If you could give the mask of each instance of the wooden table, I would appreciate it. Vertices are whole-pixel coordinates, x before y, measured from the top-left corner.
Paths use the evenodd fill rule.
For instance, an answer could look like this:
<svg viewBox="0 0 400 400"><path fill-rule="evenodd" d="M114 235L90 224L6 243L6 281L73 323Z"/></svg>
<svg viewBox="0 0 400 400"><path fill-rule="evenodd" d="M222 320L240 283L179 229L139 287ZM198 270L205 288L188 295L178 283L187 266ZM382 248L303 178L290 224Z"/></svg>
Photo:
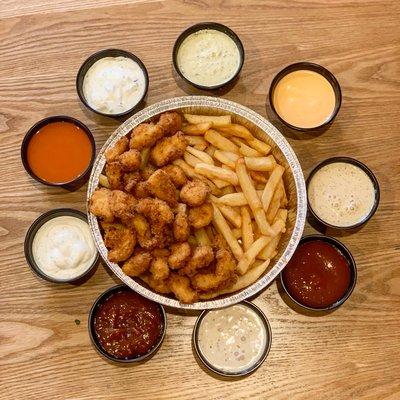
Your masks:
<svg viewBox="0 0 400 400"><path fill-rule="evenodd" d="M0 249L0 399L249 399L400 399L400 257L399 233L400 169L400 5L399 1L353 0L242 1L26 0L1 0L0 9ZM319 161L333 155L349 155L367 163L376 174L381 186L381 204L375 216L359 233L340 238L351 250L357 262L359 277L354 293L344 306L329 315L314 317L298 314L286 305L274 283L254 300L268 315L273 331L273 345L268 359L256 373L242 380L227 381L210 376L194 359L191 337L195 317L169 312L168 332L162 348L150 362L129 368L109 365L98 356L90 343L87 331L87 314L94 300L102 291L118 282L102 265L90 280L81 286L47 285L33 276L26 264L23 252L24 235L33 220L43 212L58 207L85 208L85 187L73 193L36 184L25 172L20 161L20 144L28 128L39 119L56 114L66 114L79 118L93 130L98 150L119 122L97 118L80 106L75 89L75 78L78 68L86 57L99 49L115 47L132 51L144 61L150 74L148 104L185 93L173 73L171 53L175 38L187 25L208 20L220 21L234 29L242 39L246 52L246 61L238 84L224 97L245 105L264 115L266 97L271 79L283 67L295 61L307 60L322 64L334 72L341 84L344 96L342 108L333 126L321 136L289 139L306 173ZM308 225L305 233L314 232Z"/></svg>

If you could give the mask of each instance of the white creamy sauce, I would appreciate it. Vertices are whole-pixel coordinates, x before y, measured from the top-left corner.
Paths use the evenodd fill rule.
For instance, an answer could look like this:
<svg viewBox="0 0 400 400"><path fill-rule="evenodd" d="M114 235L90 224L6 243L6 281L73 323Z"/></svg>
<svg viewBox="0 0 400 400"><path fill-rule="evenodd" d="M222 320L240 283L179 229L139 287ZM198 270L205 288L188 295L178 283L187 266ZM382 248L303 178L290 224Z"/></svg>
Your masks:
<svg viewBox="0 0 400 400"><path fill-rule="evenodd" d="M374 206L375 196L375 191L373 183L367 174L361 169L353 164L341 162L329 164L319 169L311 179L308 190L308 197L310 205L317 216L324 221L332 225L343 227L350 226L362 221L369 213Z"/></svg>
<svg viewBox="0 0 400 400"><path fill-rule="evenodd" d="M96 110L108 114L117 114L127 111L139 103L145 91L145 76L139 65L131 59L126 57L106 57L97 61L90 67L85 76L83 84L83 91L85 98L90 106Z"/></svg>
<svg viewBox="0 0 400 400"><path fill-rule="evenodd" d="M220 371L234 373L244 371L258 362L262 356L266 345L266 331L263 322L257 313L250 308L243 305L236 305L231 307L208 312L201 322L198 334L198 342L199 348L205 359L213 366Z"/></svg>
<svg viewBox="0 0 400 400"><path fill-rule="evenodd" d="M217 30L209 29L204 29L189 35L181 44L178 51L177 58L178 67L184 76L193 83L205 86L212 86L224 83L233 77L239 68L240 62L240 52L234 40L224 33Z"/></svg>
<svg viewBox="0 0 400 400"><path fill-rule="evenodd" d="M37 232L33 240L32 247L32 251L33 257L38 267L47 275L53 278L62 280L67 279L71 279L79 276L89 269L96 257L96 249L90 232L89 225L84 221L78 218L70 216L60 216L52 219L43 224Z"/></svg>

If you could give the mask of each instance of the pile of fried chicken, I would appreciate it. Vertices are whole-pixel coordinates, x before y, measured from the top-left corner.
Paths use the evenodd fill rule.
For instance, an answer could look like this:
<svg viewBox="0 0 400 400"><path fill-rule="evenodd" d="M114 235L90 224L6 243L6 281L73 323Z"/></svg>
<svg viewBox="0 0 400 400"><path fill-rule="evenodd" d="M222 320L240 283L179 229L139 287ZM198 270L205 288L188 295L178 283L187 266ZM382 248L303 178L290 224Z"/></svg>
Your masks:
<svg viewBox="0 0 400 400"><path fill-rule="evenodd" d="M106 161L105 172L108 182L108 187L100 187L92 195L89 206L89 211L99 218L105 244L108 250L108 258L111 262L118 263L126 275L140 278L154 291L164 294L174 294L177 299L184 303L192 303L198 300L201 294L214 292L234 284L237 278L236 271L236 263L223 237L216 233L214 246L198 245L189 239L195 230L208 226L212 222L213 208L209 200L210 189L206 183L200 180L189 180L182 169L171 162L183 157L187 144L184 134L180 131L182 124L182 116L176 112L162 113L157 122L143 123L134 128L129 137L123 137L105 153ZM143 158L148 156L148 161L144 162Z"/></svg>

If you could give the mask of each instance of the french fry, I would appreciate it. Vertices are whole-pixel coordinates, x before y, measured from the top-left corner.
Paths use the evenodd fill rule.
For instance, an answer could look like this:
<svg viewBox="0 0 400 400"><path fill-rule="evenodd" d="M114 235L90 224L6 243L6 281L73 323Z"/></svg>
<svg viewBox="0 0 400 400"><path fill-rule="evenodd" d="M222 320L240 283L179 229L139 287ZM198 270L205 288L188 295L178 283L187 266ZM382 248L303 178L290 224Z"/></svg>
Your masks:
<svg viewBox="0 0 400 400"><path fill-rule="evenodd" d="M204 123L194 124L189 124L185 126L184 125L181 129L182 132L188 135L204 135L205 132L212 127L212 123L210 122L202 122Z"/></svg>
<svg viewBox="0 0 400 400"><path fill-rule="evenodd" d="M231 230L233 231L232 232L236 239L240 239L242 236L242 230L239 228L235 228Z"/></svg>
<svg viewBox="0 0 400 400"><path fill-rule="evenodd" d="M220 127L229 126L231 123L231 116L229 115L218 116L196 115L188 114L184 114L185 119L191 124L211 123L213 127Z"/></svg>
<svg viewBox="0 0 400 400"><path fill-rule="evenodd" d="M241 210L242 227L241 228L242 232L241 236L242 240L243 248L245 252L248 250L254 241L253 230L250 213L247 207L242 205Z"/></svg>
<svg viewBox="0 0 400 400"><path fill-rule="evenodd" d="M239 151L241 155L249 157L259 157L263 156L263 153L260 152L251 147L246 144L242 143L239 147Z"/></svg>
<svg viewBox="0 0 400 400"><path fill-rule="evenodd" d="M212 129L210 129L205 133L204 138L205 140L210 143L215 147L221 150L228 151L238 154L239 152L239 148L233 142L222 135L218 132Z"/></svg>
<svg viewBox="0 0 400 400"><path fill-rule="evenodd" d="M189 136L185 135L185 138L190 146L204 146L204 150L207 146L207 143L205 139L203 137L199 136Z"/></svg>
<svg viewBox="0 0 400 400"><path fill-rule="evenodd" d="M243 192L237 192L235 193L230 193L222 196L218 198L217 202L220 203L231 206L235 207L238 206L243 206L248 204L248 202ZM260 199L261 199L262 191L258 190L257 189L257 194Z"/></svg>
<svg viewBox="0 0 400 400"><path fill-rule="evenodd" d="M200 151L205 151L207 146L204 144L196 144L192 147Z"/></svg>
<svg viewBox="0 0 400 400"><path fill-rule="evenodd" d="M248 174L244 163L244 159L240 158L236 164L236 171L239 182L243 192L254 215L254 217L259 227L262 234L267 235L273 235L274 233L271 228L266 219L266 215L263 209L261 201L257 194L256 190Z"/></svg>
<svg viewBox="0 0 400 400"><path fill-rule="evenodd" d="M255 171L271 171L275 168L276 162L273 156L269 156L267 157L244 157L247 169Z"/></svg>
<svg viewBox="0 0 400 400"><path fill-rule="evenodd" d="M275 252L280 240L281 236L281 234L279 234L274 237L270 238L271 239L269 243L264 247L258 255L257 257L263 260L272 259L272 256L274 252Z"/></svg>
<svg viewBox="0 0 400 400"><path fill-rule="evenodd" d="M140 170L143 170L147 165L150 153L151 148L144 148L141 152L141 159Z"/></svg>
<svg viewBox="0 0 400 400"><path fill-rule="evenodd" d="M228 182L233 185L238 185L238 178L235 172L228 170L215 166L210 165L205 163L198 163L195 167L195 172L204 176L211 179L220 179L224 181Z"/></svg>
<svg viewBox="0 0 400 400"><path fill-rule="evenodd" d="M208 145L206 149L205 148L205 152L210 156L213 157L216 150L216 148L214 146L210 145Z"/></svg>
<svg viewBox="0 0 400 400"><path fill-rule="evenodd" d="M264 210L267 212L275 190L284 172L284 167L278 164L277 164L272 172L264 189L263 194L261 199Z"/></svg>
<svg viewBox="0 0 400 400"><path fill-rule="evenodd" d="M275 191L270 204L269 207L267 214L267 219L268 223L272 224L279 209L281 205L281 200L283 196L282 186L278 185L276 190Z"/></svg>
<svg viewBox="0 0 400 400"><path fill-rule="evenodd" d="M266 184L268 180L264 173L257 171L249 171L249 173L254 182L264 184L264 185Z"/></svg>
<svg viewBox="0 0 400 400"><path fill-rule="evenodd" d="M213 207L213 222L216 228L222 235L225 239L231 249L233 254L237 260L240 260L243 254L243 251L237 240L234 236L231 229L225 219L221 212L216 205L212 203Z"/></svg>
<svg viewBox="0 0 400 400"><path fill-rule="evenodd" d="M107 176L106 176L102 174L100 174L99 179L99 184L104 187L109 188L110 188L109 182Z"/></svg>
<svg viewBox="0 0 400 400"><path fill-rule="evenodd" d="M202 163L202 161L188 152L186 150L183 157L187 164L188 164L194 168L198 163Z"/></svg>
<svg viewBox="0 0 400 400"><path fill-rule="evenodd" d="M242 223L241 216L235 209L229 206L215 202L215 197L211 195L211 199L217 206L223 215L231 224L237 228L240 228Z"/></svg>
<svg viewBox="0 0 400 400"><path fill-rule="evenodd" d="M285 189L283 182L283 179L281 179L279 183L279 187L281 188L283 195L281 201L281 207L283 208L287 206L288 202L288 200Z"/></svg>
<svg viewBox="0 0 400 400"><path fill-rule="evenodd" d="M271 146L260 140L252 136L253 137L249 138L246 139L248 143L252 148L261 153L264 155L267 155L271 150Z"/></svg>
<svg viewBox="0 0 400 400"><path fill-rule="evenodd" d="M267 245L271 238L267 236L263 236L253 242L249 249L245 252L237 265L236 269L240 275L244 275L250 267L250 266L254 261L263 248Z"/></svg>
<svg viewBox="0 0 400 400"><path fill-rule="evenodd" d="M211 242L209 238L205 229L203 228L201 228L194 231L194 235L199 245L211 245Z"/></svg>
<svg viewBox="0 0 400 400"><path fill-rule="evenodd" d="M233 185L229 185L225 187L221 190L222 194L223 195L235 193L235 189Z"/></svg>
<svg viewBox="0 0 400 400"><path fill-rule="evenodd" d="M206 153L202 151L200 151L190 146L186 146L186 151L199 159L203 162L207 163L208 164L214 165L214 162L212 157Z"/></svg>
<svg viewBox="0 0 400 400"><path fill-rule="evenodd" d="M223 164L226 165L231 168L235 168L235 161L231 160L228 156L226 156L225 152L220 150L216 150L214 153L214 158L215 158Z"/></svg>
<svg viewBox="0 0 400 400"><path fill-rule="evenodd" d="M253 137L251 133L248 129L241 125L237 124L231 124L224 127L222 127L218 128L219 131L225 134L231 135L245 139Z"/></svg>

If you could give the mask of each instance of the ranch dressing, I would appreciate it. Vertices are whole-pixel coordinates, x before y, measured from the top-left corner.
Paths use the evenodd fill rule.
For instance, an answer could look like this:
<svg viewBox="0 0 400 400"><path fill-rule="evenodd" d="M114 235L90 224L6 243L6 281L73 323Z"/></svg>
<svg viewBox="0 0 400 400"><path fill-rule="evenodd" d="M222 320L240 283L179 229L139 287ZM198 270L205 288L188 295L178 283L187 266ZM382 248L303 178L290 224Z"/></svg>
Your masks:
<svg viewBox="0 0 400 400"><path fill-rule="evenodd" d="M229 373L239 373L248 369L256 364L262 358L266 345L267 338L265 326L259 315L252 309L243 305L233 305L235 306L208 312L202 320L198 333L198 343L200 351L209 364L218 370Z"/></svg>
<svg viewBox="0 0 400 400"><path fill-rule="evenodd" d="M60 216L52 219L43 224L37 231L32 244L32 251L33 257L37 265L44 273L52 278L62 280L72 279L81 275L90 268L96 257L96 249L90 232L89 225L84 221L78 218L70 216Z"/></svg>
<svg viewBox="0 0 400 400"><path fill-rule="evenodd" d="M308 198L311 207L317 216L324 221L332 225L342 227L351 226L362 221L370 212L374 206L375 198L375 189L373 183L366 173L360 168L350 163L340 162L336 162L327 165L318 170L313 176L309 184L308 191Z"/></svg>
<svg viewBox="0 0 400 400"><path fill-rule="evenodd" d="M190 81L196 84L206 86L213 86L222 84L231 79L239 69L240 63L240 55L238 47L231 37L220 31L212 29L204 29L189 35L182 43L179 48L177 55L177 63L180 70L185 77Z"/></svg>
<svg viewBox="0 0 400 400"><path fill-rule="evenodd" d="M83 84L83 92L86 100L91 107L100 112L108 114L117 114L125 112L132 108L139 103L144 94L146 86L144 73L139 64L127 57L105 57L97 61L90 67L85 76Z"/></svg>

